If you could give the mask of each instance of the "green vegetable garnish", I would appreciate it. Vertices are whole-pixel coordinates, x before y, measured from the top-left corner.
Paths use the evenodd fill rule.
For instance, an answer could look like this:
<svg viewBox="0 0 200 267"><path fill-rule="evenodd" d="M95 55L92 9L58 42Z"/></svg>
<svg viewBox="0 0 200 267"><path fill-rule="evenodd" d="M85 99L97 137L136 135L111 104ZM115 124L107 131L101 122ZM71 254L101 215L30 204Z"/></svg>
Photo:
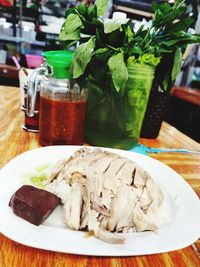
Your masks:
<svg viewBox="0 0 200 267"><path fill-rule="evenodd" d="M44 183L48 178L49 176L49 168L53 165L49 163L48 164L44 164L36 167L37 168L32 169L31 172L28 172L22 175L20 179L21 179L22 184L27 184L35 186L39 188L44 189L45 188Z"/></svg>
<svg viewBox="0 0 200 267"><path fill-rule="evenodd" d="M189 14L183 0L178 0L173 4L166 3L159 4L154 1L153 6L154 16L151 22L151 26L147 29L142 24L136 32L131 25L131 20L127 19L121 21L117 20L101 19L107 8L108 0L96 0L94 6L88 6L82 3L76 8L69 9L66 13L66 20L61 29L60 36L60 40L64 42L67 48L75 44L81 44L76 48L71 68L72 76L81 82L92 76L102 90L106 90L108 81L111 74L114 87L117 92L123 92L128 78L127 71L127 65L137 63L137 64L148 65L156 67L156 73L154 83L165 91L170 89L180 69L182 61L182 53L188 44L200 42L200 35L186 32L193 21Z"/></svg>
<svg viewBox="0 0 200 267"><path fill-rule="evenodd" d="M140 55L137 59L133 56L129 57L127 61L128 65L139 63L138 64L148 65L156 67L160 62L160 58L158 57L156 57L152 54L143 54L145 55Z"/></svg>

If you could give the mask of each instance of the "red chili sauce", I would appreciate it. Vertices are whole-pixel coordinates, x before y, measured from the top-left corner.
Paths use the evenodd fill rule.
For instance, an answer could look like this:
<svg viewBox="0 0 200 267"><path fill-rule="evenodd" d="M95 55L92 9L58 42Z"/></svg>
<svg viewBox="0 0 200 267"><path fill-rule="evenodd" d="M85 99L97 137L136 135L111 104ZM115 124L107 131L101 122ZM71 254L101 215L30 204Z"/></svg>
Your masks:
<svg viewBox="0 0 200 267"><path fill-rule="evenodd" d="M86 100L71 101L69 100L58 100L46 98L41 96L40 99L40 109L39 138L40 144L45 146L48 145L61 145L65 144L76 145L82 145L83 143L84 130L84 126L86 106Z"/></svg>

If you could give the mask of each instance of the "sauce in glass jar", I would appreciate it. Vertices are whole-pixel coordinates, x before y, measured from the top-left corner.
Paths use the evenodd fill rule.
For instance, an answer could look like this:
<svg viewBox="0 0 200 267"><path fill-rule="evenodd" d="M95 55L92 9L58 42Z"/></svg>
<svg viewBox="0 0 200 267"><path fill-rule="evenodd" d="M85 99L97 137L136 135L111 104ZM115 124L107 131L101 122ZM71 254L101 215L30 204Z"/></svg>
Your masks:
<svg viewBox="0 0 200 267"><path fill-rule="evenodd" d="M40 144L45 146L48 145L64 145L62 144L71 145L83 145L84 127L86 107L86 100L63 100L51 99L46 97L40 96L40 124L39 128L40 128L39 136Z"/></svg>
<svg viewBox="0 0 200 267"><path fill-rule="evenodd" d="M40 103L39 132L39 140L40 144L44 146L51 145L83 145L84 129L85 117L87 101L87 90L81 88L75 81L68 79L56 79L52 77L46 77L41 84L40 93Z"/></svg>

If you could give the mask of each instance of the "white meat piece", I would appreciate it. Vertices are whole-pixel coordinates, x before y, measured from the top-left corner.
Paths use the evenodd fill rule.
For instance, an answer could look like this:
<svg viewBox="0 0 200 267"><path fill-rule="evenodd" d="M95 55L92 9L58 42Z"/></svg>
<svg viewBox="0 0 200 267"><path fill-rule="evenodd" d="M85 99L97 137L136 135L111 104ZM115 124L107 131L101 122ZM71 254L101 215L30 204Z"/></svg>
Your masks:
<svg viewBox="0 0 200 267"><path fill-rule="evenodd" d="M88 229L93 231L95 236L100 239L108 243L115 244L123 244L125 241L124 237L122 236L117 235L110 232L106 230L104 229L106 228L100 228L100 222L98 221L98 217L99 215L97 211L91 210L89 213Z"/></svg>
<svg viewBox="0 0 200 267"><path fill-rule="evenodd" d="M59 196L64 204L66 225L71 229L76 230L88 228L89 231L93 231L96 237L107 242L115 244L120 244L124 242L124 238L120 235L113 233L115 232L130 233L128 232L151 230L155 231L157 227L156 223L158 210L163 200L162 193L149 174L134 162L128 159L107 151L100 149L82 148L74 153L70 158L60 162L55 166L50 179L48 180L47 189ZM59 190L63 191L62 195Z"/></svg>
<svg viewBox="0 0 200 267"><path fill-rule="evenodd" d="M80 226L80 222L82 207L83 200L82 195L82 188L80 184L78 183L73 183L72 185L72 189L70 193L70 196L64 206L65 212L65 222L68 227L74 230L79 230Z"/></svg>
<svg viewBox="0 0 200 267"><path fill-rule="evenodd" d="M113 200L111 205L109 221L108 222L108 227L109 231L113 231L115 230L117 231L122 228L127 226L134 227L132 218L134 210L135 205L138 200L135 194L134 193L134 189L129 186L125 184L122 184L118 189L117 195L116 196Z"/></svg>
<svg viewBox="0 0 200 267"><path fill-rule="evenodd" d="M135 226L137 232L139 232L147 230L151 230L155 231L157 230L157 226L155 221L155 217L149 216L142 210L140 206L140 202L137 202L136 206L135 207L133 215L133 219Z"/></svg>

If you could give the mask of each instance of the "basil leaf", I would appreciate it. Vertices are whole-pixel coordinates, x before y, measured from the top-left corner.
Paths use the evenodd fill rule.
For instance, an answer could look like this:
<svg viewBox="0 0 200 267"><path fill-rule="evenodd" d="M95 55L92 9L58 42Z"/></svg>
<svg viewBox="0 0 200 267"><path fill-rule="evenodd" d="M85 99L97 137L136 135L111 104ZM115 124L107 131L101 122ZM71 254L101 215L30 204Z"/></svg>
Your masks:
<svg viewBox="0 0 200 267"><path fill-rule="evenodd" d="M90 18L90 19L97 18L97 7L95 6L90 6L88 9L88 14Z"/></svg>
<svg viewBox="0 0 200 267"><path fill-rule="evenodd" d="M88 63L90 62L95 45L95 39L96 38L92 37L87 42L80 45L76 48L73 58L72 70L73 74L73 78L77 78L81 76L84 73Z"/></svg>
<svg viewBox="0 0 200 267"><path fill-rule="evenodd" d="M182 63L182 55L181 48L177 48L175 54L174 58L174 62L171 76L172 82L174 82L177 76L180 71Z"/></svg>
<svg viewBox="0 0 200 267"><path fill-rule="evenodd" d="M117 92L124 89L127 81L128 79L128 71L124 61L124 55L121 51L120 53L116 54L109 58L108 63L109 68L111 73L113 82Z"/></svg>
<svg viewBox="0 0 200 267"><path fill-rule="evenodd" d="M186 8L183 6L182 6L178 9L173 11L172 9L170 13L169 11L163 18L162 21L162 25L166 26L167 25L170 23L171 23L178 18L180 18L183 13L184 15Z"/></svg>
<svg viewBox="0 0 200 267"><path fill-rule="evenodd" d="M141 47L134 45L136 46L134 46L130 49L129 50L130 54L136 54L141 55L143 52L141 48Z"/></svg>
<svg viewBox="0 0 200 267"><path fill-rule="evenodd" d="M193 22L193 19L191 18L185 18L177 22L171 24L170 27L170 31L168 32L170 32L174 33L172 32L183 31L187 31L189 27Z"/></svg>
<svg viewBox="0 0 200 267"><path fill-rule="evenodd" d="M77 45L77 40L73 41L74 40L70 41L69 41L64 44L64 49L67 50L72 47L76 45Z"/></svg>
<svg viewBox="0 0 200 267"><path fill-rule="evenodd" d="M160 44L164 46L171 47L175 45L186 45L192 43L199 43L200 41L200 35L198 34L193 34L193 35L185 33L184 31L180 31L180 32L175 33L173 37L172 33L171 35L167 35L165 36L165 40L161 38L160 40Z"/></svg>
<svg viewBox="0 0 200 267"><path fill-rule="evenodd" d="M153 4L154 18L153 16L152 25L156 28L164 27L169 28L173 27L173 22L177 19L182 20L183 15L185 14L187 9L186 5L182 5L184 1L180 0L182 1L176 0L178 1L175 1L174 5L170 5L169 3L165 3L159 4L155 2Z"/></svg>
<svg viewBox="0 0 200 267"><path fill-rule="evenodd" d="M81 31L77 30L71 33L66 33L64 29L63 31L62 28L59 36L59 40L64 41L70 41L68 40L73 41L78 41L80 38L80 32Z"/></svg>
<svg viewBox="0 0 200 267"><path fill-rule="evenodd" d="M66 18L71 14L75 14L76 10L75 12L74 8L70 8L65 12L65 16Z"/></svg>
<svg viewBox="0 0 200 267"><path fill-rule="evenodd" d="M168 92L169 88L169 76L167 75L166 74L163 80L162 87L162 89L166 92Z"/></svg>
<svg viewBox="0 0 200 267"><path fill-rule="evenodd" d="M77 8L78 12L82 15L85 15L87 12L87 6L83 3L79 4L79 6Z"/></svg>
<svg viewBox="0 0 200 267"><path fill-rule="evenodd" d="M152 4L152 11L155 13L160 7L160 5L155 1L153 1Z"/></svg>
<svg viewBox="0 0 200 267"><path fill-rule="evenodd" d="M121 27L121 25L126 24L129 20L130 19L126 19L123 21L118 21L110 19L104 19L104 33L110 33L114 31L119 29L122 30Z"/></svg>
<svg viewBox="0 0 200 267"><path fill-rule="evenodd" d="M107 48L100 48L96 50L93 54L94 55L99 55L107 52L110 50Z"/></svg>
<svg viewBox="0 0 200 267"><path fill-rule="evenodd" d="M170 54L168 54L162 59L161 63L156 71L156 75L155 77L158 78L158 83L160 83L162 89L167 92L171 89L178 74L181 68L182 62L182 55L181 48L177 48L176 51ZM157 76L160 76L160 78L158 77Z"/></svg>
<svg viewBox="0 0 200 267"><path fill-rule="evenodd" d="M159 22L162 20L163 16L163 14L160 9L159 9L155 11L154 20L153 18L152 24L154 27L158 27Z"/></svg>
<svg viewBox="0 0 200 267"><path fill-rule="evenodd" d="M101 28L103 25L102 21L96 18L93 18L92 20L92 24L97 28Z"/></svg>
<svg viewBox="0 0 200 267"><path fill-rule="evenodd" d="M82 26L82 23L78 15L76 14L70 14L66 19L64 24L64 28L67 34L68 33L72 33L76 30Z"/></svg>
<svg viewBox="0 0 200 267"><path fill-rule="evenodd" d="M128 43L132 41L134 36L134 31L133 33L132 26L131 25L127 25L126 27L125 25L125 33L126 39Z"/></svg>
<svg viewBox="0 0 200 267"><path fill-rule="evenodd" d="M104 33L110 33L120 28L121 27L121 23L117 21L115 21L111 19L105 19L104 22Z"/></svg>
<svg viewBox="0 0 200 267"><path fill-rule="evenodd" d="M95 3L95 4L97 8L97 15L99 16L103 16L105 13L107 9L108 5L108 0L96 0Z"/></svg>

